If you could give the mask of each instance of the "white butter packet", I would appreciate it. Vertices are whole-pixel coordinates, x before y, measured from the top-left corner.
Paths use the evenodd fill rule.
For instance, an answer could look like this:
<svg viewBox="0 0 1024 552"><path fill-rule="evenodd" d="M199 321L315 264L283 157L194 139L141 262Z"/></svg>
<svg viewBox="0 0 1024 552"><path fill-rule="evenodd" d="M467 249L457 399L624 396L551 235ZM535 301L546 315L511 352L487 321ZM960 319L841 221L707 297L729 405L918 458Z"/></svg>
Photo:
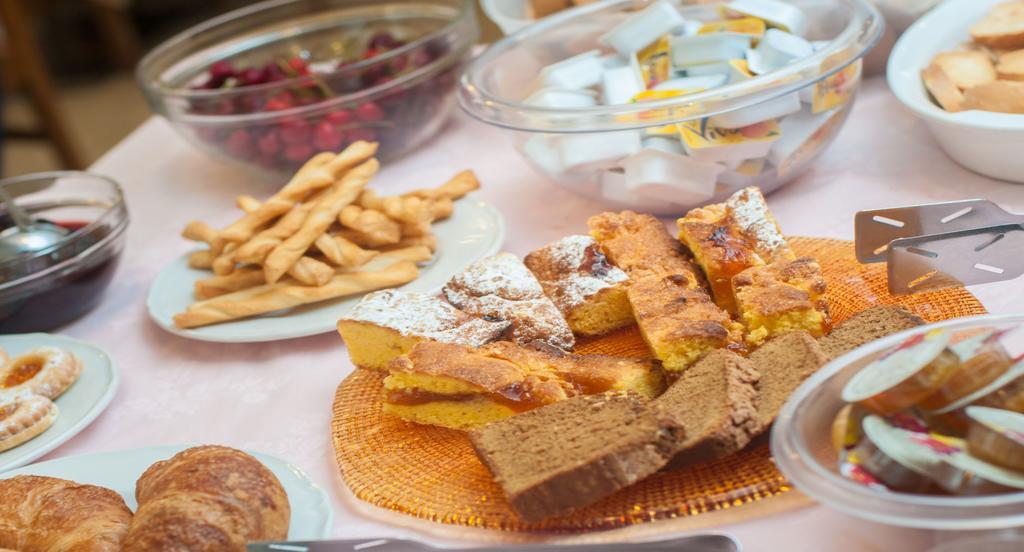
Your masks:
<svg viewBox="0 0 1024 552"><path fill-rule="evenodd" d="M524 141L519 147L524 156L538 169L542 172L554 176L566 172L556 143L560 137L542 134L534 134Z"/></svg>
<svg viewBox="0 0 1024 552"><path fill-rule="evenodd" d="M673 78L662 82L655 86L652 90L691 90L700 89L705 90L715 88L726 83L728 76L724 74L709 74L711 75L693 76Z"/></svg>
<svg viewBox="0 0 1024 552"><path fill-rule="evenodd" d="M677 135L656 135L652 136L647 136L642 139L642 147L645 149L651 149L673 154L686 154L679 136Z"/></svg>
<svg viewBox="0 0 1024 552"><path fill-rule="evenodd" d="M717 62L681 67L676 69L683 74L679 76L691 77L695 77L711 75L728 75L732 69L729 61L721 61Z"/></svg>
<svg viewBox="0 0 1024 552"><path fill-rule="evenodd" d="M627 189L622 169L602 172L599 181L601 197L615 207L634 209L655 215L681 213L683 209L679 206L664 201L651 198L641 198Z"/></svg>
<svg viewBox="0 0 1024 552"><path fill-rule="evenodd" d="M710 120L710 124L719 128L736 129L771 119L775 119L798 112L801 108L801 101L798 93L794 92L747 107L713 116Z"/></svg>
<svg viewBox="0 0 1024 552"><path fill-rule="evenodd" d="M600 83L605 69L601 56L600 51L595 49L566 59L543 68L540 72L540 79L544 86L549 87L569 89L580 89L589 88Z"/></svg>
<svg viewBox="0 0 1024 552"><path fill-rule="evenodd" d="M807 18L803 11L795 6L778 0L734 0L725 5L725 9L735 13L758 18L764 20L770 26L775 27L799 36L805 35L807 30Z"/></svg>
<svg viewBox="0 0 1024 552"><path fill-rule="evenodd" d="M621 159L637 152L642 148L640 131L616 131L587 134L569 134L558 137L557 145L562 167L569 171L603 169L617 167Z"/></svg>
<svg viewBox="0 0 1024 552"><path fill-rule="evenodd" d="M637 52L655 41L661 36L678 28L683 28L685 20L674 5L667 0L658 0L620 23L599 38L600 42L614 49L623 56L628 56Z"/></svg>
<svg viewBox="0 0 1024 552"><path fill-rule="evenodd" d="M840 122L842 110L834 110L817 114L811 114L807 109L783 119L780 124L782 135L773 147L768 155L768 160L776 166L780 177L784 176L810 157L824 141L828 135L828 128Z"/></svg>
<svg viewBox="0 0 1024 552"><path fill-rule="evenodd" d="M756 74L763 74L781 68L794 61L814 54L814 49L811 43L798 36L776 29L768 29L755 49L745 51L749 69Z"/></svg>
<svg viewBox="0 0 1024 552"><path fill-rule="evenodd" d="M585 89L565 89L559 88L547 87L536 91L524 100L525 104L545 107L558 108L582 108L591 107L597 105L597 96L593 91Z"/></svg>
<svg viewBox="0 0 1024 552"><path fill-rule="evenodd" d="M675 37L672 43L672 53L673 65L677 67L684 67L724 61L744 57L745 51L751 48L751 36L734 33L714 33L709 34Z"/></svg>
<svg viewBox="0 0 1024 552"><path fill-rule="evenodd" d="M636 197L660 200L684 205L703 202L712 198L714 194L718 175L726 168L716 163L704 162L676 153L668 153L654 148L646 148L622 161L627 190Z"/></svg>
<svg viewBox="0 0 1024 552"><path fill-rule="evenodd" d="M602 76L602 96L605 105L618 105L630 103L635 96L645 90L642 74L634 57L633 61L625 66L607 69Z"/></svg>

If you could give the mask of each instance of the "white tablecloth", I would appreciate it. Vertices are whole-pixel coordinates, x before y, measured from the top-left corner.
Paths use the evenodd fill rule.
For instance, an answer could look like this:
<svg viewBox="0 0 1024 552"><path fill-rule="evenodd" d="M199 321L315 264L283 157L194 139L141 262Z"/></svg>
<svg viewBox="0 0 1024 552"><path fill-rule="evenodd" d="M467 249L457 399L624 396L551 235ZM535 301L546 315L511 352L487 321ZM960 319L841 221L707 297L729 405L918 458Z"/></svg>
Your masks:
<svg viewBox="0 0 1024 552"><path fill-rule="evenodd" d="M62 331L106 348L118 361L123 385L108 410L90 427L48 457L171 443L215 443L267 452L293 462L330 493L336 514L334 532L337 537L390 536L425 536L417 528L399 528L354 510L338 475L329 436L330 409L336 386L352 368L337 334L263 344L224 345L191 341L166 333L148 319L143 302L148 286L162 266L191 247L178 234L187 221L195 219L228 224L236 214L231 206L236 195L270 193L270 189L194 150L163 121L154 117L96 163L91 169L115 177L126 189L132 221L123 262L101 306ZM1024 212L1024 187L972 175L946 158L919 121L902 109L881 80L866 81L852 116L835 143L809 172L768 199L787 234L852 238L854 211L866 208L977 197L990 198L1013 210ZM462 168L475 169L484 186L479 196L497 205L508 220L507 250L520 254L565 234L584 232L586 218L603 207L547 184L528 167L498 131L459 114L439 136L407 158L386 166L374 183L384 192L438 184ZM748 550L919 550L933 543L932 533L883 526L857 520L819 505L721 528L737 536ZM1024 311L1024 288L1019 281L982 287L974 291L992 312Z"/></svg>

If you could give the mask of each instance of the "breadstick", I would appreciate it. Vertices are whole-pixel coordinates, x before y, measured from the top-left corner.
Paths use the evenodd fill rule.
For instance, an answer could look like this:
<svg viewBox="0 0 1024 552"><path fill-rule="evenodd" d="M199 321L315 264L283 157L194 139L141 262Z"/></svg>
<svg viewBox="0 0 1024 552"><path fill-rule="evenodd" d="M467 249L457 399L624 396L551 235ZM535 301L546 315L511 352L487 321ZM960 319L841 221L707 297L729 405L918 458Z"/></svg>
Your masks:
<svg viewBox="0 0 1024 552"><path fill-rule="evenodd" d="M338 216L338 221L345 227L363 236L358 240L350 240L366 247L377 247L383 245L395 243L401 239L401 225L381 212L373 209L364 209L356 205L350 205L341 210Z"/></svg>
<svg viewBox="0 0 1024 552"><path fill-rule="evenodd" d="M299 201L311 192L320 189L328 187L349 171L373 157L377 149L377 144L363 141L358 141L353 143L337 155L329 154L325 161L307 171L305 166L277 193L272 197Z"/></svg>
<svg viewBox="0 0 1024 552"><path fill-rule="evenodd" d="M313 242L328 229L343 208L357 198L362 189L377 172L379 165L376 159L370 159L347 173L327 192L318 200L298 231L273 249L264 261L264 269L267 283L277 282L293 264L301 258Z"/></svg>
<svg viewBox="0 0 1024 552"><path fill-rule="evenodd" d="M263 262L270 251L288 237L295 233L302 225L314 205L310 203L297 206L282 217L272 226L258 233L249 240L237 248L235 257L238 262L256 264Z"/></svg>
<svg viewBox="0 0 1024 552"><path fill-rule="evenodd" d="M371 259L378 255L378 251L364 249L352 242L340 236L333 236L326 234L321 234L314 243L315 247L332 263L340 267L358 267L363 265Z"/></svg>
<svg viewBox="0 0 1024 552"><path fill-rule="evenodd" d="M194 304L186 312L175 315L174 320L178 328L191 328L238 319L334 298L396 286L412 281L419 274L414 262L401 261L376 271L362 271L335 275L325 286L312 287L287 283L269 284L232 293Z"/></svg>
<svg viewBox="0 0 1024 552"><path fill-rule="evenodd" d="M217 232L206 223L199 221L191 221L186 225L181 234L183 238L193 241L204 242L212 246L213 242L217 237Z"/></svg>
<svg viewBox="0 0 1024 552"><path fill-rule="evenodd" d="M380 254L380 258L392 259L398 261L409 261L419 263L429 261L433 256L431 250L425 246L419 245L391 250Z"/></svg>
<svg viewBox="0 0 1024 552"><path fill-rule="evenodd" d="M422 189L407 193L406 196L413 196L428 199L438 199L442 198L455 199L459 199L467 194L480 188L480 184L473 171L466 170L457 174L447 182L439 187L430 189Z"/></svg>
<svg viewBox="0 0 1024 552"><path fill-rule="evenodd" d="M432 252L436 251L437 247L437 240L435 235L431 234L427 234L420 236L414 236L404 237L397 243L380 247L381 252L391 251L421 245L426 247Z"/></svg>
<svg viewBox="0 0 1024 552"><path fill-rule="evenodd" d="M248 214L257 211L262 204L255 198L249 195L241 195L236 197L236 206Z"/></svg>
<svg viewBox="0 0 1024 552"><path fill-rule="evenodd" d="M439 198L429 202L432 221L442 220L448 218L453 213L454 205L453 198L445 197L443 198Z"/></svg>
<svg viewBox="0 0 1024 552"><path fill-rule="evenodd" d="M263 272L258 268L247 267L239 269L228 275L222 276L216 276L196 281L194 285L194 295L199 301L264 284Z"/></svg>
<svg viewBox="0 0 1024 552"><path fill-rule="evenodd" d="M228 243L225 247L222 253L213 260L212 267L214 274L220 276L227 275L233 272L236 264L235 256L235 252L237 245L234 243Z"/></svg>
<svg viewBox="0 0 1024 552"><path fill-rule="evenodd" d="M294 207L294 202L284 199L272 198L259 205L254 211L248 213L240 219L236 221L219 233L219 237L231 242L244 242L249 240L260 227L289 211Z"/></svg>
<svg viewBox="0 0 1024 552"><path fill-rule="evenodd" d="M305 285L312 286L320 286L326 284L334 274L334 269L328 265L322 262L307 256L302 256L288 271L288 275Z"/></svg>
<svg viewBox="0 0 1024 552"><path fill-rule="evenodd" d="M189 267L196 269L208 269L212 268L215 257L211 250L200 250L194 252L189 255L188 262Z"/></svg>

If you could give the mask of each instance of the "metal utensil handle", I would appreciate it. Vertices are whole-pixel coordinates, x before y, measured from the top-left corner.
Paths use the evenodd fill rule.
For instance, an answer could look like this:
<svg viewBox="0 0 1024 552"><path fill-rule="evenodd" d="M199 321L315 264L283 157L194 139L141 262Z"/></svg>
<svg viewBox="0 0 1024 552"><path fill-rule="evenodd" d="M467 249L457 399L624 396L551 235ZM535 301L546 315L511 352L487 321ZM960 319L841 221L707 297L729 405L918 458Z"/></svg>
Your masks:
<svg viewBox="0 0 1024 552"><path fill-rule="evenodd" d="M855 215L855 247L857 258L861 263L882 262L886 260L886 250L891 242L898 239L935 235L977 229L990 226L1024 222L1024 216L1009 213L991 201L980 199L967 200L861 211Z"/></svg>
<svg viewBox="0 0 1024 552"><path fill-rule="evenodd" d="M740 544L731 535L710 533L679 537L654 542L632 543L573 544L553 545L512 544L493 547L458 549L458 552L621 552L625 551L652 552L741 552ZM264 552L403 552L443 550L416 541L393 539L361 539L357 540L341 540L270 542L249 544L246 550Z"/></svg>

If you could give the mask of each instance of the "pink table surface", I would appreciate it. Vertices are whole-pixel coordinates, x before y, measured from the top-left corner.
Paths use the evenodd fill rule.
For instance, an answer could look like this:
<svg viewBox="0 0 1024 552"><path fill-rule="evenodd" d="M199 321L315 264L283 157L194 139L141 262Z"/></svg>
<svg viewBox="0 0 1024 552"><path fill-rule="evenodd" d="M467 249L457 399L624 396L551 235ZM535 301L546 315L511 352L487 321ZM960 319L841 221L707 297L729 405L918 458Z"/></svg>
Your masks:
<svg viewBox="0 0 1024 552"><path fill-rule="evenodd" d="M143 298L159 269L191 246L178 236L185 223L193 218L224 225L237 215L232 202L239 193L269 193L270 189L194 150L162 120L153 117L91 167L115 178L125 186L132 219L123 263L101 306L61 332L107 348L119 363L122 386L109 408L86 430L46 458L172 443L215 443L273 453L299 467L331 495L335 514L335 537L406 536L428 539L422 523L399 527L354 507L338 476L329 435L331 405L336 385L353 369L336 333L272 343L231 345L192 341L166 333L147 318ZM806 174L768 199L787 234L852 239L854 211L866 208L977 197L991 198L1012 210L1024 213L1024 187L973 175L947 159L921 123L899 105L879 78L866 81L853 113L836 142ZM501 132L457 114L443 133L415 153L385 167L374 183L379 190L396 192L439 183L463 168L475 169L484 186L478 196L500 207L509 225L506 249L519 255L565 234L584 232L586 217L602 210L602 205L570 194L543 182L515 153ZM938 536L930 532L896 528L861 521L817 504L787 513L720 527L739 538L747 550L916 550L928 548ZM1024 286L1017 282L990 285L974 290L991 312L1024 311Z"/></svg>

